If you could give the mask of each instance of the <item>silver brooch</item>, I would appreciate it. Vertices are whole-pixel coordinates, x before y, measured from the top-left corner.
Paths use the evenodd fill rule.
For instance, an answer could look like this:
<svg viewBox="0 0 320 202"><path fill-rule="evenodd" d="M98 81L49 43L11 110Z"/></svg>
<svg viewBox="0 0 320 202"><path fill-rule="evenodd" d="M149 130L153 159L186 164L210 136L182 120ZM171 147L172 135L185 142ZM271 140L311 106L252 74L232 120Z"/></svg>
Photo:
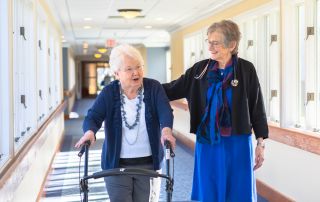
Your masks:
<svg viewBox="0 0 320 202"><path fill-rule="evenodd" d="M238 86L239 81L236 79L235 79L231 81L231 85L234 87Z"/></svg>

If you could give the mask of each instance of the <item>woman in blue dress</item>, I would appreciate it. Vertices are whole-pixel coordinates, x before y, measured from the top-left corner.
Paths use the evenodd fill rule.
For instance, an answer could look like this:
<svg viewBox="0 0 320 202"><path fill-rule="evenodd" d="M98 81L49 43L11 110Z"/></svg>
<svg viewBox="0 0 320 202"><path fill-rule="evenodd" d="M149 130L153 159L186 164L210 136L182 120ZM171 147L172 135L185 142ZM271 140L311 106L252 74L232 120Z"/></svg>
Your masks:
<svg viewBox="0 0 320 202"><path fill-rule="evenodd" d="M192 200L208 202L247 202L256 201L256 188L254 171L263 165L264 157L264 139L268 137L268 128L261 89L255 68L252 63L237 56L240 37L240 32L237 24L229 20L224 20L214 23L207 29L207 41L210 58L196 63L190 68L178 79L163 85L169 99L172 100L184 98L188 100L190 115L190 132L196 134L195 161L192 194ZM252 129L257 140L254 154L251 139Z"/></svg>

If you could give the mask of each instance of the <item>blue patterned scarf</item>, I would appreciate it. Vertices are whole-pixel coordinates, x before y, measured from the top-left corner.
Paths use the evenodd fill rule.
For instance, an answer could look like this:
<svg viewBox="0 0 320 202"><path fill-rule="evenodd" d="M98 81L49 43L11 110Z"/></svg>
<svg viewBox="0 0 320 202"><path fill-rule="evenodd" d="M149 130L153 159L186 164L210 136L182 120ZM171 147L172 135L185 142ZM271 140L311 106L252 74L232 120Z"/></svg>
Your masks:
<svg viewBox="0 0 320 202"><path fill-rule="evenodd" d="M211 144L220 143L220 136L230 136L232 131L231 124L231 108L229 107L226 92L231 86L231 81L233 78L233 69L237 62L237 57L235 54L229 62L224 70L224 75L221 75L218 66L218 62L214 61L209 65L207 77L208 82L209 86L208 87L206 104L205 113L199 126L197 130L197 141L201 143Z"/></svg>

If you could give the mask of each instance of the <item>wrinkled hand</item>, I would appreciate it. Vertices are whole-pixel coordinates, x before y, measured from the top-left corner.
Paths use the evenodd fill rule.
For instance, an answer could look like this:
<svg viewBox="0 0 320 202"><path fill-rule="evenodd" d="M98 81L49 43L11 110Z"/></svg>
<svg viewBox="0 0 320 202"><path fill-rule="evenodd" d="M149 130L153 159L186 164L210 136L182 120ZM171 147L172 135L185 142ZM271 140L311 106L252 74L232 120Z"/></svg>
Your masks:
<svg viewBox="0 0 320 202"><path fill-rule="evenodd" d="M255 161L254 170L256 170L262 166L264 159L264 147L260 145L257 145L255 151Z"/></svg>
<svg viewBox="0 0 320 202"><path fill-rule="evenodd" d="M165 140L169 141L171 145L172 149L175 149L176 145L176 139L173 135L172 133L172 129L168 127L166 127L162 129L161 134L162 132L161 138L161 142L163 146L165 141Z"/></svg>
<svg viewBox="0 0 320 202"><path fill-rule="evenodd" d="M75 145L76 148L80 148L88 139L90 141L90 145L93 145L95 143L95 139L94 132L90 130L88 131L87 131Z"/></svg>

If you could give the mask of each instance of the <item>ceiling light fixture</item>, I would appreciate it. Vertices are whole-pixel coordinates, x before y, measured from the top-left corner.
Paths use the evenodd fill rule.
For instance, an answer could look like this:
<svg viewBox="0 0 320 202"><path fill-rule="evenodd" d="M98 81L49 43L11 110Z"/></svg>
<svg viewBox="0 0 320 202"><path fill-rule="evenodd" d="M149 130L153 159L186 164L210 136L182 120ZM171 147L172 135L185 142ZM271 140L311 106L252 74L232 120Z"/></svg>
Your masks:
<svg viewBox="0 0 320 202"><path fill-rule="evenodd" d="M102 53L102 54L107 52L107 49L105 48L98 48L98 52Z"/></svg>
<svg viewBox="0 0 320 202"><path fill-rule="evenodd" d="M139 16L142 10L140 9L118 9L118 11L120 14L122 16L127 19L131 19L136 17Z"/></svg>

